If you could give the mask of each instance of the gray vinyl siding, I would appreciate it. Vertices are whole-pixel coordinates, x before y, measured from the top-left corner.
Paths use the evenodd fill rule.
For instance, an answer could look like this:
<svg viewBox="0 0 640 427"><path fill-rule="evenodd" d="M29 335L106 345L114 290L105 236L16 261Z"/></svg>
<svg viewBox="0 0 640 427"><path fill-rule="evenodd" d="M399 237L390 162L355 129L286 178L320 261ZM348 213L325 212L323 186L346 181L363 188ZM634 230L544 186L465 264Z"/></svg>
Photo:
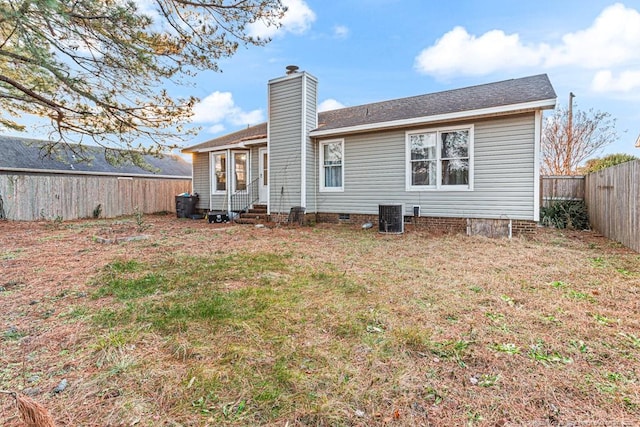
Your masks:
<svg viewBox="0 0 640 427"><path fill-rule="evenodd" d="M316 158L314 155L314 149L315 145L311 139L307 136L306 141L306 208L307 212L315 212L313 201L315 201L317 189L317 178L315 174L316 164ZM307 79L306 116L306 135L313 129L317 128L317 82L312 79Z"/></svg>
<svg viewBox="0 0 640 427"><path fill-rule="evenodd" d="M250 158L250 165L249 178L251 182L258 179L260 173L259 168L259 151L260 147L251 147L249 156ZM258 181L256 181L256 185L260 185Z"/></svg>
<svg viewBox="0 0 640 427"><path fill-rule="evenodd" d="M212 210L221 210L225 211L228 210L228 205L227 196L224 194L211 194Z"/></svg>
<svg viewBox="0 0 640 427"><path fill-rule="evenodd" d="M270 211L283 213L288 212L292 206L299 206L303 203L301 199L302 171L301 156L303 132L306 135L310 129L308 123L317 121L307 113L309 103L316 104L316 81L305 73L301 73L290 77L270 82L269 89L269 117L270 173ZM303 80L306 80L308 92L312 92L313 96L307 96L307 105L304 104L303 89ZM308 160L307 167L313 167L313 162ZM314 170L307 169L307 176ZM314 106L312 115L316 111Z"/></svg>
<svg viewBox="0 0 640 427"><path fill-rule="evenodd" d="M437 217L534 219L534 185L535 175L534 164L535 114L530 114L465 123L455 123L456 126L465 124L474 125L474 191L406 191L405 129L349 136L344 137L344 193L317 193L317 212L378 214L378 204L405 204L405 215L411 215L413 205L421 205L421 215ZM440 129L448 125L433 126ZM316 171L320 168L316 161Z"/></svg>
<svg viewBox="0 0 640 427"><path fill-rule="evenodd" d="M249 173L250 179L250 183L253 183L255 180L256 194L259 194L259 188L260 184L259 177L261 172L259 166L259 159L260 155L259 154L260 148L264 148L264 146L252 146L250 149L250 155L249 153L250 161L250 169Z"/></svg>
<svg viewBox="0 0 640 427"><path fill-rule="evenodd" d="M199 209L209 209L210 195L210 188L209 157L209 153L192 153L193 167L193 192L199 194L199 199L196 207Z"/></svg>

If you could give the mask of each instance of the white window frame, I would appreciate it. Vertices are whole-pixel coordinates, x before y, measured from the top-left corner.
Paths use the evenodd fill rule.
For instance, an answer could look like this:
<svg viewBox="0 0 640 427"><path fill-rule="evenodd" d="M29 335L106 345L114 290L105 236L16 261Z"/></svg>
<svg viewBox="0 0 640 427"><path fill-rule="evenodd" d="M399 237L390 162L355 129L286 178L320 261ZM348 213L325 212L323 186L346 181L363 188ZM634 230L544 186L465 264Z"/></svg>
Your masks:
<svg viewBox="0 0 640 427"><path fill-rule="evenodd" d="M406 191L473 191L474 187L474 124L469 125L464 125L419 129L405 132L405 147L406 157L405 161L406 177ZM442 185L442 148L441 133L461 130L468 130L469 134L469 145L468 149L469 163L469 185ZM428 133L436 133L436 185L412 185L411 148L410 135L425 134Z"/></svg>
<svg viewBox="0 0 640 427"><path fill-rule="evenodd" d="M250 172L251 166L250 150L232 150L230 156L232 159L231 166L228 165L227 178L231 177L233 181L233 185L229 188L233 188L233 193L242 192L246 192L251 182L251 176ZM236 161L235 154L246 154L245 174L246 186L245 190L237 190L236 171Z"/></svg>
<svg viewBox="0 0 640 427"><path fill-rule="evenodd" d="M344 192L345 159L345 148L344 139L333 139L331 140L321 141L318 146L319 152L320 185L319 190L321 192ZM341 187L325 187L325 176L324 153L324 146L331 144L335 144L339 143L341 147Z"/></svg>
<svg viewBox="0 0 640 427"><path fill-rule="evenodd" d="M228 151L219 151L215 152L211 152L210 157L211 173L211 194L216 195L226 194L229 187L229 170L230 166L229 161L229 155ZM216 171L216 157L225 156L225 190L217 190Z"/></svg>

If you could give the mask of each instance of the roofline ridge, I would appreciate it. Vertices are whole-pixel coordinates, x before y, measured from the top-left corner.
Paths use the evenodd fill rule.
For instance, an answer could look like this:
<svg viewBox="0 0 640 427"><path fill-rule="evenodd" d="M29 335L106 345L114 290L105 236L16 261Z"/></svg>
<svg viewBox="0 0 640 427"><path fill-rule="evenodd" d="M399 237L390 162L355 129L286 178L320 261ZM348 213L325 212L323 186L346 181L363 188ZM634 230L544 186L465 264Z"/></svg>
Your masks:
<svg viewBox="0 0 640 427"><path fill-rule="evenodd" d="M323 111L322 113L337 111L348 109L352 109L372 106L380 104L383 104L394 101L400 101L414 99L426 96L429 96L452 92L465 91L470 89L488 86L492 86L512 81L529 79L544 76L548 77L548 73L540 73L538 74L532 75L501 80L501 81L483 83L474 85L457 88L443 90L434 92L430 92L417 95L413 95L405 97L395 98L379 101L351 106L341 108L332 110Z"/></svg>
<svg viewBox="0 0 640 427"><path fill-rule="evenodd" d="M112 147L101 145L95 145L84 143L60 141L61 142L55 142L50 140L10 135L4 135L0 134L0 143L5 137L22 141L27 141L39 144L53 143L57 144L60 143L70 147L76 146L85 149L106 149L125 152L136 152L146 156L159 157L151 153L144 153L143 151L132 148L129 149L125 148ZM158 156L167 157L180 157L179 155L171 152L161 152Z"/></svg>

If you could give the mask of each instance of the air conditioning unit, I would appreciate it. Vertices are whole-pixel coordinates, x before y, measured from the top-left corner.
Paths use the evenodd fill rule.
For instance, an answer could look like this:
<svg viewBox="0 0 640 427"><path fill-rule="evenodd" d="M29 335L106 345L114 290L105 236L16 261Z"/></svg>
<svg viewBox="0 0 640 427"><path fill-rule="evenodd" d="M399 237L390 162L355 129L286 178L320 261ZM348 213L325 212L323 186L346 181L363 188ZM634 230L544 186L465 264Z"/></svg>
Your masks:
<svg viewBox="0 0 640 427"><path fill-rule="evenodd" d="M395 204L393 205L379 205L379 232L384 233L394 233L399 234L404 232L404 206L400 204Z"/></svg>

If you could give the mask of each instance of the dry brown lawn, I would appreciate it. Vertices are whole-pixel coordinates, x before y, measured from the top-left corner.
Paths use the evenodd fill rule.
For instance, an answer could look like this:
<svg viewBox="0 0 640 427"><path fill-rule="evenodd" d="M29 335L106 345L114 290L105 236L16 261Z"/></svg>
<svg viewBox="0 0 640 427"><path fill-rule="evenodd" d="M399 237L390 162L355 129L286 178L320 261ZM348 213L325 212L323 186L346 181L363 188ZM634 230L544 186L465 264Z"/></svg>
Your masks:
<svg viewBox="0 0 640 427"><path fill-rule="evenodd" d="M0 221L0 389L27 394L50 410L58 426L241 426L262 425L285 426L548 426L640 426L640 255L592 233L540 229L535 236L508 240L437 234L414 228L401 235L382 235L356 226L320 225L313 227L252 228L149 215L137 223L134 219L28 223ZM0 425L22 426L13 398L0 393ZM111 238L146 234L148 239L110 244L99 243L96 236ZM53 392L63 379L68 383L63 392Z"/></svg>

